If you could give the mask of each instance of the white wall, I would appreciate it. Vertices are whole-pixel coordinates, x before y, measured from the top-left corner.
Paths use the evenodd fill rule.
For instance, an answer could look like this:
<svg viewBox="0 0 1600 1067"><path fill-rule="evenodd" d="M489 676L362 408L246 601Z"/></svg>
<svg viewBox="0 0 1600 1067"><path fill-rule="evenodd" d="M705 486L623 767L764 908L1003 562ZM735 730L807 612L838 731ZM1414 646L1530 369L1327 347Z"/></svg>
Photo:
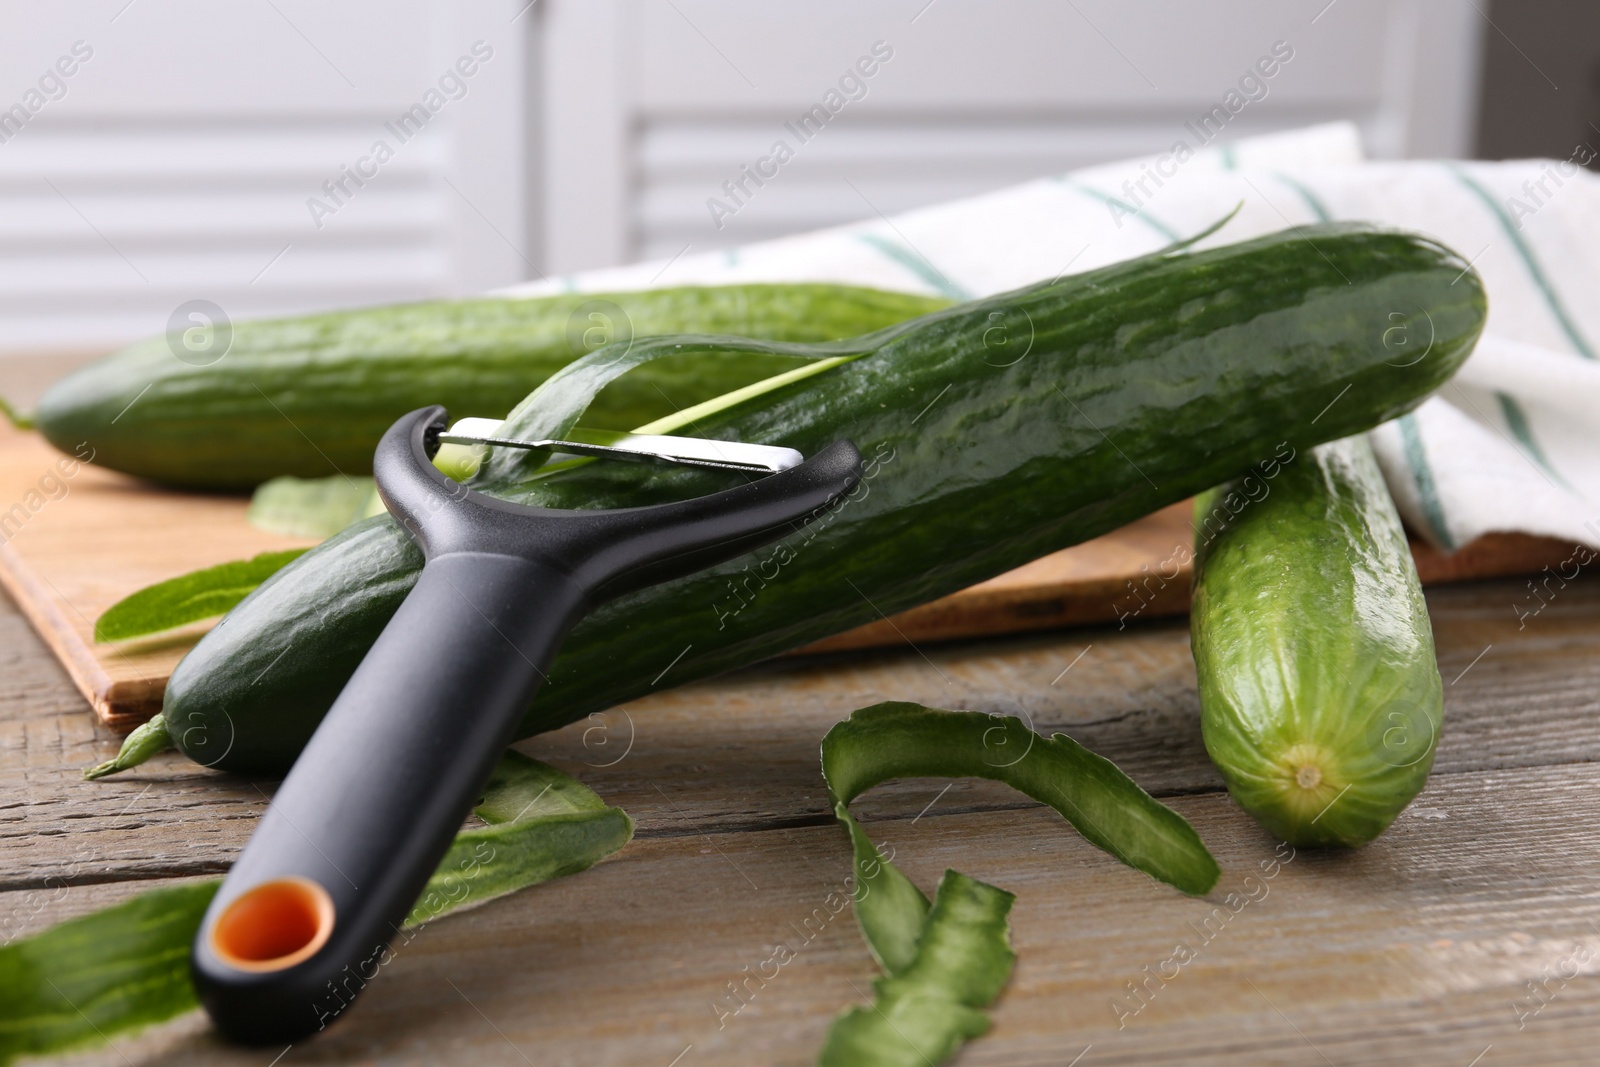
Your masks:
<svg viewBox="0 0 1600 1067"><path fill-rule="evenodd" d="M453 6L428 0L344 0L336 6L301 0L251 0L223 5L195 0L147 0L37 4L7 1L0 10L0 352L107 347L162 330L172 309L193 298L212 300L233 318L482 290L532 276L524 186L526 44L533 21L509 1ZM364 165L371 177L334 200L321 187L370 155L380 139L395 151L392 160ZM416 103L438 104L422 131L404 142L385 126ZM461 55L475 73L426 98ZM74 45L80 55L71 78L49 78L59 58L72 70ZM334 211L312 212L313 197Z"/></svg>

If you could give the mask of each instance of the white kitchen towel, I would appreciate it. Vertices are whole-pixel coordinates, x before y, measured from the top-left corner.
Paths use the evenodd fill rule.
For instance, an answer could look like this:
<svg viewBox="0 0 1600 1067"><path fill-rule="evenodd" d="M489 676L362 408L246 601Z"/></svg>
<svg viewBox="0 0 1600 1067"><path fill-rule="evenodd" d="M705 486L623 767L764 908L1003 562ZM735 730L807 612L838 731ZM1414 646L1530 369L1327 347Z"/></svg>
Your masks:
<svg viewBox="0 0 1600 1067"><path fill-rule="evenodd" d="M1085 169L889 218L862 199L866 222L722 251L694 254L692 244L670 260L593 271L514 287L506 296L761 281L835 281L970 299L1147 253L1204 230L1240 203L1239 215L1198 247L1210 247L1324 219L1363 220L1430 233L1467 257L1484 279L1490 306L1486 336L1453 382L1414 413L1378 428L1371 437L1397 505L1412 528L1443 549L1452 550L1489 531L1521 531L1600 545L1600 287L1600 178L1580 167L1595 151L1580 144L1571 159L1495 163L1365 162L1355 127L1335 124L1204 148L1179 141L1165 154ZM1388 341L1402 360L1427 349L1427 323L1397 308Z"/></svg>

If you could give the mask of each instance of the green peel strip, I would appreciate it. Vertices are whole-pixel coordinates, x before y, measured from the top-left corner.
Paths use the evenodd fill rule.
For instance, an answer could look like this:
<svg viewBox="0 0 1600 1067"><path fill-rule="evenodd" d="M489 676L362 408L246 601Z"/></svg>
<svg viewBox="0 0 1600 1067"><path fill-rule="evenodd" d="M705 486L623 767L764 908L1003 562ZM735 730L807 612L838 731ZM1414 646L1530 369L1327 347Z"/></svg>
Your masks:
<svg viewBox="0 0 1600 1067"><path fill-rule="evenodd" d="M0 1063L92 1044L172 1018L198 1006L187 968L190 947L219 879L145 892L115 906L68 921L0 948ZM634 824L622 809L606 805L596 794L563 772L514 752L505 753L476 812L489 826L461 831L390 948L403 953L414 929L435 918L561 876L582 871L619 850L631 839Z"/></svg>
<svg viewBox="0 0 1600 1067"><path fill-rule="evenodd" d="M1014 960L1007 923L1013 895L952 870L945 873L931 904L919 889L879 852L848 811L848 803L871 786L899 777L979 777L1004 782L1059 811L1086 839L1126 863L1189 894L1202 895L1214 887L1221 870L1187 820L1148 795L1114 765L1061 734L1045 739L1016 718L934 709L908 702L887 702L861 709L831 729L822 742L822 766L836 815L851 837L856 886L855 913L867 946L886 974L874 983L875 1004L850 1008L835 1021L818 1062L826 1067L913 1067L938 1063L988 1028L986 1010L1003 990Z"/></svg>
<svg viewBox="0 0 1600 1067"><path fill-rule="evenodd" d="M246 518L251 525L264 531L285 536L326 539L361 518L374 491L374 480L369 477L332 476L308 479L289 476L274 478L258 486L251 499Z"/></svg>
<svg viewBox="0 0 1600 1067"><path fill-rule="evenodd" d="M1062 733L1046 739L1016 718L972 712L942 711L907 702L885 702L860 710L830 730L823 742L823 771L837 802L845 805L871 786L899 777L977 777L1000 781L1055 809L1089 841L1121 861L1192 895L1204 895L1215 885L1221 870L1186 819L1150 796L1107 759L1092 753Z"/></svg>
<svg viewBox="0 0 1600 1067"><path fill-rule="evenodd" d="M748 353L791 356L811 363L649 423L634 432L668 433L691 425L695 421L872 352L858 341L819 346L696 335L676 335L621 342L594 351L557 371L511 411L498 430L502 437L525 440L562 439L572 430L602 388L636 367L661 357L692 354L703 358L735 358ZM480 487L503 486L529 480L549 458L548 451L502 448L493 448L474 479Z"/></svg>
<svg viewBox="0 0 1600 1067"><path fill-rule="evenodd" d="M923 899L924 919L918 949L906 966L874 981L875 1003L850 1007L834 1021L818 1061L820 1067L925 1067L945 1061L965 1042L983 1035L990 1025L986 1010L998 997L1010 977L1014 960L1007 919L1014 897L1010 893L948 869L940 881L931 909Z"/></svg>
<svg viewBox="0 0 1600 1067"><path fill-rule="evenodd" d="M225 563L179 576L142 589L111 606L96 620L94 638L98 642L120 641L164 631L224 614L275 572L303 553L305 548L286 551L263 553L246 560Z"/></svg>

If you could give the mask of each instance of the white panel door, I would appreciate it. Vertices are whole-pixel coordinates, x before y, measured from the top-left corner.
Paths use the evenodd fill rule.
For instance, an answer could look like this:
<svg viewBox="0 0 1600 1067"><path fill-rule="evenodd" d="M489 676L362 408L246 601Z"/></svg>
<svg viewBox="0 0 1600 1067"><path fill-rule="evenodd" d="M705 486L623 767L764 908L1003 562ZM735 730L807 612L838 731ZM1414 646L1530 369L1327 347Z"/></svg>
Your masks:
<svg viewBox="0 0 1600 1067"><path fill-rule="evenodd" d="M547 0L546 168L553 177L545 204L548 269L561 271L721 247L911 208L1101 161L1201 142L1336 119L1355 120L1373 156L1464 155L1469 147L1482 19L1469 0L1077 0L821 0L795 5L754 5L728 0ZM827 107L827 122L799 123L818 105Z"/></svg>
<svg viewBox="0 0 1600 1067"><path fill-rule="evenodd" d="M311 2L307 0L251 0L223 5L192 0L107 0L98 3L0 4L0 302L0 352L106 348L164 329L172 311L192 299L210 300L233 319L481 290L538 275L530 250L526 192L526 44L535 21L510 0L454 5L430 0Z"/></svg>

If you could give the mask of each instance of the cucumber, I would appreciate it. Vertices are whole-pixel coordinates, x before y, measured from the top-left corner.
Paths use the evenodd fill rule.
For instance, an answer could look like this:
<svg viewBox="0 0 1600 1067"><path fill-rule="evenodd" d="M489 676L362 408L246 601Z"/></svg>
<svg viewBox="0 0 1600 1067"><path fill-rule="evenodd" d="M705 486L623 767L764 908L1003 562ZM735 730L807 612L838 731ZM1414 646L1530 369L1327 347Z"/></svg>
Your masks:
<svg viewBox="0 0 1600 1067"><path fill-rule="evenodd" d="M36 425L55 446L69 451L87 440L104 466L173 485L213 489L248 488L274 477L369 473L376 442L396 417L435 402L459 413L498 418L558 368L604 343L662 333L733 333L774 340L816 342L857 336L948 305L941 299L822 283L678 288L637 292L429 302L238 324L207 339L210 350L187 351L180 336L150 338L77 371L46 391L33 418ZM596 400L590 421L600 428L627 429L797 365L775 353L701 366L674 359L657 361L624 379Z"/></svg>
<svg viewBox="0 0 1600 1067"><path fill-rule="evenodd" d="M571 633L521 727L521 736L555 728L644 693L739 667L965 587L1214 486L1273 454L1283 441L1298 449L1361 431L1413 408L1464 361L1483 326L1486 302L1479 279L1459 256L1428 238L1331 223L1195 254L1151 256L943 310L853 341L815 347L816 354L869 354L696 423L697 436L788 445L809 456L841 436L853 439L867 459L866 477L844 502L800 532L738 561L622 597L596 609ZM164 696L164 728L178 748L200 763L247 772L285 771L415 580L422 554L394 522L382 516L355 524L280 571L236 607L176 668ZM605 508L677 499L725 487L723 476L683 468L591 462L498 493L508 499L560 508ZM1435 338L1426 359L1395 360L1382 341L1396 308L1430 316ZM665 338L635 343L715 347L707 338Z"/></svg>
<svg viewBox="0 0 1600 1067"><path fill-rule="evenodd" d="M1426 605L1401 523L1366 439L1356 436L1321 446L1205 493L1195 501L1196 559L1190 636L1198 675L1204 743L1234 798L1272 834L1296 846L1360 845L1378 836L1427 783L1442 720L1442 687Z"/></svg>

